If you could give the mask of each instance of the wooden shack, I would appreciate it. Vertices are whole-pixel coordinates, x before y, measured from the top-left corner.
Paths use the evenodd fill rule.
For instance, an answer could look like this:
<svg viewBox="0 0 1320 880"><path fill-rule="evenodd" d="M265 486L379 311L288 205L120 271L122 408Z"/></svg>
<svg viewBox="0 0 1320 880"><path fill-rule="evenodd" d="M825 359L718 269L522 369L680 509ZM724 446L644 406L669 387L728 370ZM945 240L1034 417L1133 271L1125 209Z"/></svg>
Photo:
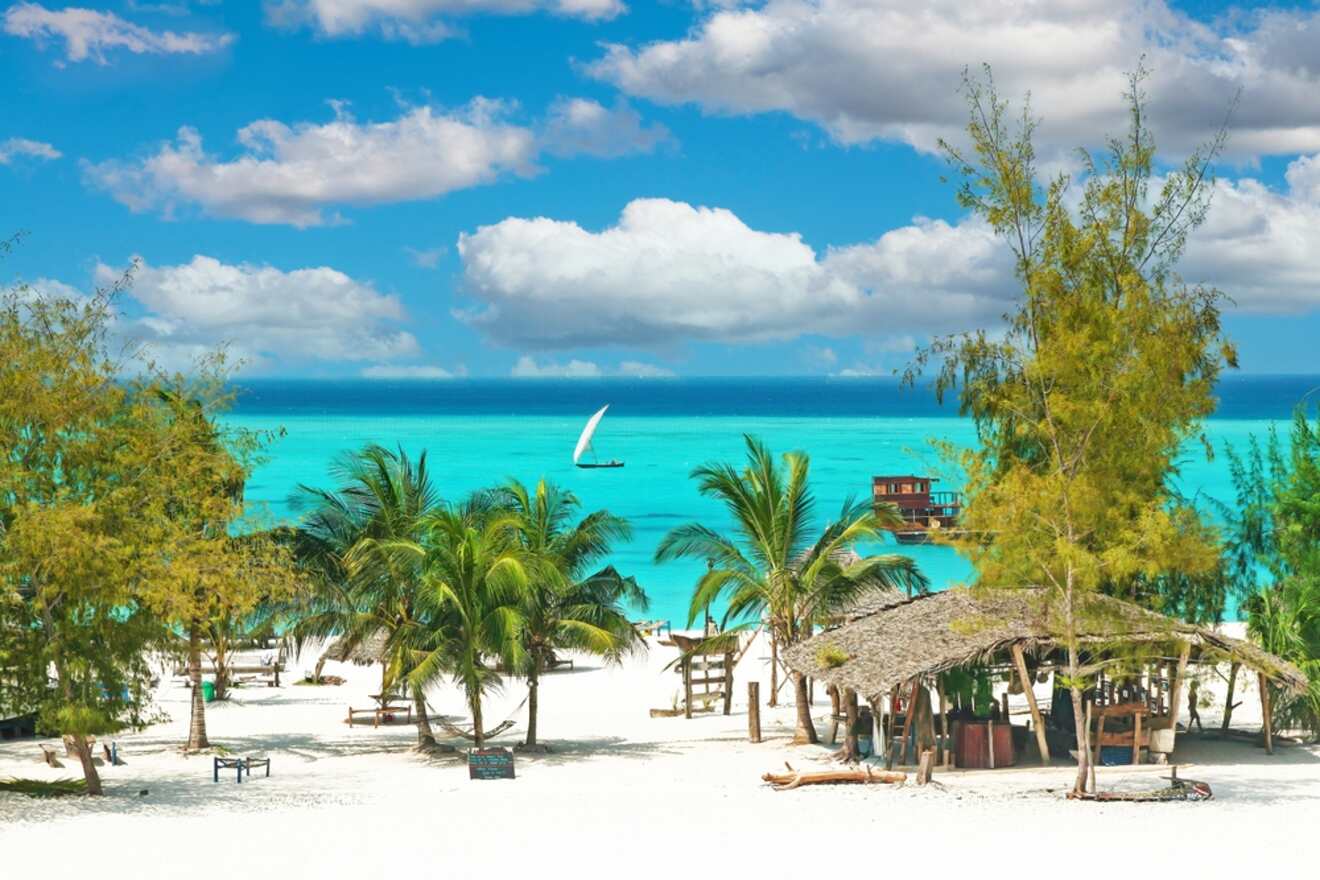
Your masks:
<svg viewBox="0 0 1320 880"><path fill-rule="evenodd" d="M898 512L903 521L902 525L892 530L898 542L908 544L929 542L934 531L955 529L961 510L961 498L958 492L932 490L937 478L914 475L881 475L872 477L872 502L877 509L884 505L892 505Z"/></svg>

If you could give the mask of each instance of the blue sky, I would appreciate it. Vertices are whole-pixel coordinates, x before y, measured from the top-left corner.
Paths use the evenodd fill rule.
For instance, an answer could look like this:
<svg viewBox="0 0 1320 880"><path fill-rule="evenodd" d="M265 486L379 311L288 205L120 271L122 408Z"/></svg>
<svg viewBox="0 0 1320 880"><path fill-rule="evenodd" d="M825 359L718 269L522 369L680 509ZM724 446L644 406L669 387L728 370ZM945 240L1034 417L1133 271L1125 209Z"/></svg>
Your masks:
<svg viewBox="0 0 1320 880"><path fill-rule="evenodd" d="M7 111L0 118L0 229L29 234L0 272L48 289L84 291L141 260L121 325L166 362L181 364L212 345L228 342L253 375L327 376L843 374L891 371L929 334L992 325L1014 295L1001 248L955 205L933 142L956 134L964 116L956 90L962 66L990 62L1005 95L1033 92L1046 167L1068 168L1071 148L1122 128L1121 75L1146 56L1154 129L1169 162L1214 131L1235 91L1242 90L1209 221L1192 241L1182 271L1189 281L1213 283L1237 300L1227 319L1247 372L1314 372L1320 271L1320 11L1311 3L1265 6L1085 0L1037 3L868 0L628 3L623 0L144 0L68 6L0 0L0 69Z"/></svg>

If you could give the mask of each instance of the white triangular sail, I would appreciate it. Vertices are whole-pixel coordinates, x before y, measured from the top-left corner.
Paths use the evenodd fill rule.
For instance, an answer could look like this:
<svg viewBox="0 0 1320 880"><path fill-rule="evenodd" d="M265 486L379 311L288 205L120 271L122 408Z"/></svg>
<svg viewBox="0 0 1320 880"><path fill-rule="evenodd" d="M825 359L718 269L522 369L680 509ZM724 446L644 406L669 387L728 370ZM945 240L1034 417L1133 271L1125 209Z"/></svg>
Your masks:
<svg viewBox="0 0 1320 880"><path fill-rule="evenodd" d="M608 404L598 411L589 419L580 436L573 454L573 463L577 464L583 453L590 445L595 431L604 414L609 408Z"/></svg>

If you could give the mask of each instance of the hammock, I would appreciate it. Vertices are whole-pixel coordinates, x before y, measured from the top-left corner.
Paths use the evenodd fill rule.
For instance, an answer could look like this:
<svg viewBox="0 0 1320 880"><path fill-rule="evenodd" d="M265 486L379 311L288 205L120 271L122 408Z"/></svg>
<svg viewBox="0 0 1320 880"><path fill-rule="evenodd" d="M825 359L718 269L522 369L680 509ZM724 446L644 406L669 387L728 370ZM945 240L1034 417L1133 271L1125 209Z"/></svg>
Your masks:
<svg viewBox="0 0 1320 880"><path fill-rule="evenodd" d="M452 735L476 742L475 729L465 730L448 721L441 715L434 712L428 704L428 717L433 720L447 732ZM513 717L509 717L482 735L483 741L499 735L514 727L517 722ZM523 701L511 712L510 716L516 715L528 701L526 696Z"/></svg>

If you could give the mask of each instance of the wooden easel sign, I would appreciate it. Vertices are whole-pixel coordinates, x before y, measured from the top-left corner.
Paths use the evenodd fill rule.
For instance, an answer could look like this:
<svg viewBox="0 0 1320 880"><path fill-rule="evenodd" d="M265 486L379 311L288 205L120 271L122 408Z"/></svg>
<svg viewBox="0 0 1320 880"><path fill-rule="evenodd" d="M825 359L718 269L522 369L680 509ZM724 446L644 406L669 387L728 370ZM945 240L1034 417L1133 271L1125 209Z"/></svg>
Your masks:
<svg viewBox="0 0 1320 880"><path fill-rule="evenodd" d="M468 753L469 778L482 780L501 779L515 779L514 755L508 748L495 747L493 748L471 749Z"/></svg>

